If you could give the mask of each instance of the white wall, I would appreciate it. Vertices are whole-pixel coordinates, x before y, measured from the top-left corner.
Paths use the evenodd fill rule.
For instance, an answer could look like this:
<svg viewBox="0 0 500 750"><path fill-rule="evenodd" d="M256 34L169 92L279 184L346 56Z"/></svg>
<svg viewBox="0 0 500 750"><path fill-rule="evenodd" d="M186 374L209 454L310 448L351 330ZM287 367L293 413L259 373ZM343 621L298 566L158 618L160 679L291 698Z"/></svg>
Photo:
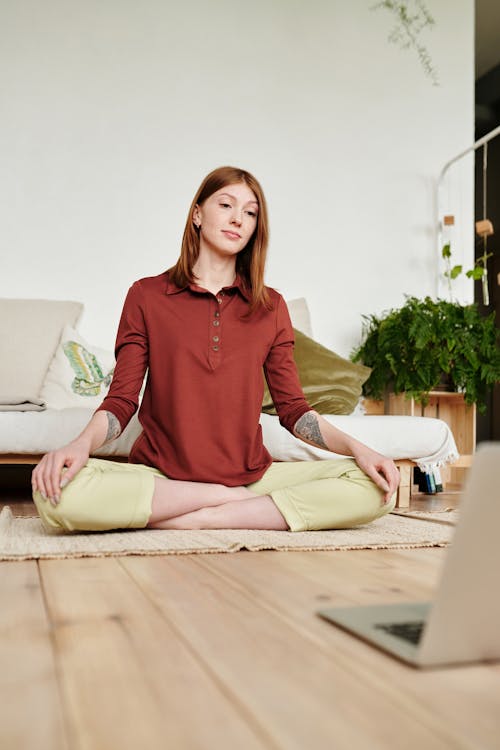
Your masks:
<svg viewBox="0 0 500 750"><path fill-rule="evenodd" d="M86 0L85 4L70 0L3 0L0 6L0 83L2 94L0 157L1 262L0 296L81 299L87 307L80 329L93 344L111 347L125 292L136 278L159 273L176 261L188 205L201 179L211 168L230 163L253 171L264 186L270 206L272 236L267 280L288 298L305 295L309 300L316 338L346 355L360 337L361 315L401 304L405 294L434 294L438 286L434 181L444 163L473 142L473 0L427 0L438 26L424 38L440 76L441 87L433 87L413 54L386 42L392 21L386 11L370 12L371 0L255 0L251 3L224 0L172 2L165 0ZM464 189L472 195L472 174Z"/></svg>

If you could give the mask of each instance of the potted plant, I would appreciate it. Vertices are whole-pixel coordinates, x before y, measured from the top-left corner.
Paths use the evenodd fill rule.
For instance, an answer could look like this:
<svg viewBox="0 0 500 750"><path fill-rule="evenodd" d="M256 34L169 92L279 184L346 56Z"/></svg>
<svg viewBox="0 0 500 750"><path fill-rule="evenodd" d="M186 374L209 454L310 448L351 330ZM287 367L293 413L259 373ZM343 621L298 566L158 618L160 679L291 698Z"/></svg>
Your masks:
<svg viewBox="0 0 500 750"><path fill-rule="evenodd" d="M426 405L430 390L443 390L443 377L449 381L449 389L463 393L466 404L476 403L480 413L485 411L488 390L500 379L500 332L495 328L494 313L486 317L481 316L477 304L465 305L440 299L407 297L405 304L400 309L392 309L380 315L363 316L365 321L361 344L351 353L351 359L373 368L363 388L364 394L374 399L382 399L388 390L405 394Z"/></svg>

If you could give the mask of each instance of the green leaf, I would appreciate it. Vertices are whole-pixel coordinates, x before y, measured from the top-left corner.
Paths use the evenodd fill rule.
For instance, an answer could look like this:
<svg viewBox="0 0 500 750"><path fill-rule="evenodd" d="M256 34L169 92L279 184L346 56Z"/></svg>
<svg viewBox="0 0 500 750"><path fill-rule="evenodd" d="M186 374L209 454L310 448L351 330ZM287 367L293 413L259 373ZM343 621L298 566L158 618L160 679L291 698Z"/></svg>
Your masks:
<svg viewBox="0 0 500 750"><path fill-rule="evenodd" d="M467 277L472 278L475 280L479 280L483 277L484 273L484 268L476 266L472 269L471 269L466 273Z"/></svg>
<svg viewBox="0 0 500 750"><path fill-rule="evenodd" d="M455 387L464 392L467 403L477 403L478 410L482 411L491 385L500 380L500 334L495 327L495 313L485 317L481 315L477 304L463 306L455 302L439 299L407 297L404 305L398 309L391 309L377 315L364 316L362 341L351 356L373 369L363 388L363 392L376 398L383 398L388 389L398 393L403 391L419 400L425 400L427 394L438 383L443 372L448 374Z"/></svg>
<svg viewBox="0 0 500 750"><path fill-rule="evenodd" d="M452 257L451 256L451 248L450 243L448 243L443 246L442 251L442 256L444 259Z"/></svg>
<svg viewBox="0 0 500 750"><path fill-rule="evenodd" d="M451 269L450 274L451 279L455 279L461 274L463 269L462 265L456 265Z"/></svg>

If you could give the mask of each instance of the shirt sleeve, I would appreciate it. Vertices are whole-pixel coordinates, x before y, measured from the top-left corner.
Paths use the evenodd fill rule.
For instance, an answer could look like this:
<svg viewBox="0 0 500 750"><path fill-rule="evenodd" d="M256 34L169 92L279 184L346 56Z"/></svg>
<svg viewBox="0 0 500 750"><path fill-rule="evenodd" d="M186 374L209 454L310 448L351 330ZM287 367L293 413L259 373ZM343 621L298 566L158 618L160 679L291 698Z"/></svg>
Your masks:
<svg viewBox="0 0 500 750"><path fill-rule="evenodd" d="M264 372L269 388L281 425L293 434L293 428L300 417L311 409L305 398L300 382L293 354L294 346L294 335L288 309L284 300L280 295L277 306L276 315L276 332L274 341L264 364Z"/></svg>
<svg viewBox="0 0 500 750"><path fill-rule="evenodd" d="M108 394L96 411L105 410L110 412L116 416L123 431L138 408L139 395L148 363L149 346L145 319L144 296L139 282L135 282L128 292L122 312L117 334L115 350L116 363L113 377Z"/></svg>

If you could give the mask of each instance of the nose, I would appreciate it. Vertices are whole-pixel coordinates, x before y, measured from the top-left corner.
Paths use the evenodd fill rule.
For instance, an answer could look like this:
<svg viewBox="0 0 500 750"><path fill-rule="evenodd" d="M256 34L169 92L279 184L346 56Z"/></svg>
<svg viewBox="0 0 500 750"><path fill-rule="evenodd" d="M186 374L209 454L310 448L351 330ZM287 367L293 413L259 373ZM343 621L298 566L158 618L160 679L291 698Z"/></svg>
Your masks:
<svg viewBox="0 0 500 750"><path fill-rule="evenodd" d="M239 209L235 208L233 211L231 222L232 223L238 226L241 226L242 221L241 212Z"/></svg>

